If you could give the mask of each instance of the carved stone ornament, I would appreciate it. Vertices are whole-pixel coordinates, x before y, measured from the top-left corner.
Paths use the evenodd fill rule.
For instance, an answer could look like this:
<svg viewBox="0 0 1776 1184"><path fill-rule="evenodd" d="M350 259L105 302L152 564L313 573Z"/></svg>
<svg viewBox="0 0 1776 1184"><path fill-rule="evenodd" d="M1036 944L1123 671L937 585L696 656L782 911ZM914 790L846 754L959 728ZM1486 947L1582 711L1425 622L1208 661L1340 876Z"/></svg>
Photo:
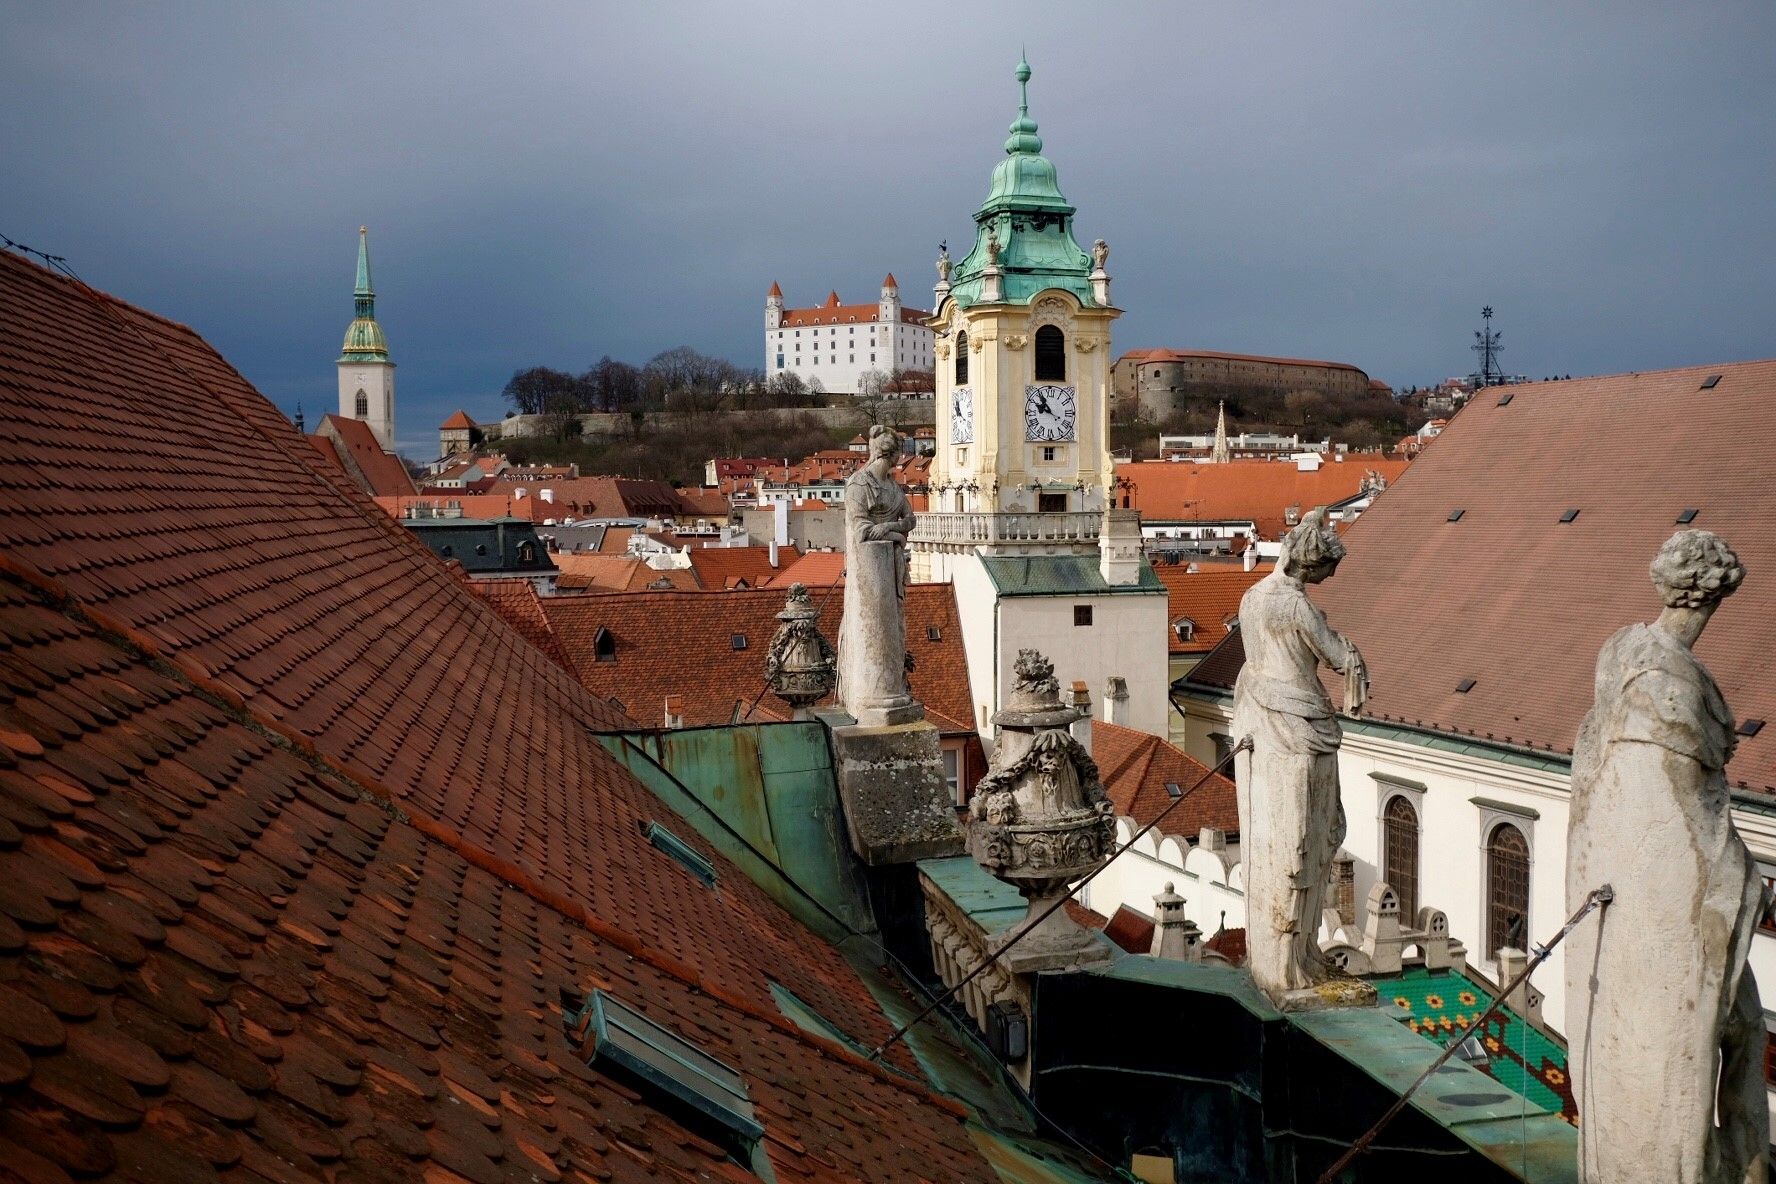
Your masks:
<svg viewBox="0 0 1776 1184"><path fill-rule="evenodd" d="M1023 349L1026 345L1028 340L1026 336L1021 334L1007 334L1003 339L1006 348L1014 351Z"/></svg>
<svg viewBox="0 0 1776 1184"><path fill-rule="evenodd" d="M818 612L805 585L798 583L791 586L785 608L776 615L781 624L770 645L765 664L766 682L773 694L787 704L799 715L832 692L837 676L835 651L818 629Z"/></svg>
<svg viewBox="0 0 1776 1184"><path fill-rule="evenodd" d="M1029 902L1029 915L1008 937L1029 930L1008 953L1008 964L1019 970L1037 970L1098 960L1109 951L1060 908L1037 926L1037 918L1069 893L1070 885L1102 864L1114 846L1115 812L1103 788L1095 762L1068 730L1083 712L1061 702L1052 663L1037 650L1022 649L1014 666L1015 685L1005 707L992 718L999 729L992 770L978 783L970 807L969 844L974 858L990 873L1016 887Z"/></svg>
<svg viewBox="0 0 1776 1184"><path fill-rule="evenodd" d="M1109 252L1109 247L1104 239L1100 238L1095 241L1091 251L1093 270L1101 273L1105 268Z"/></svg>
<svg viewBox="0 0 1776 1184"><path fill-rule="evenodd" d="M939 341L935 347L936 356L942 359L948 359L951 354L951 345L946 341Z"/></svg>
<svg viewBox="0 0 1776 1184"><path fill-rule="evenodd" d="M1079 336L1074 341L1076 352L1083 354L1092 352L1097 348L1099 343L1096 339Z"/></svg>

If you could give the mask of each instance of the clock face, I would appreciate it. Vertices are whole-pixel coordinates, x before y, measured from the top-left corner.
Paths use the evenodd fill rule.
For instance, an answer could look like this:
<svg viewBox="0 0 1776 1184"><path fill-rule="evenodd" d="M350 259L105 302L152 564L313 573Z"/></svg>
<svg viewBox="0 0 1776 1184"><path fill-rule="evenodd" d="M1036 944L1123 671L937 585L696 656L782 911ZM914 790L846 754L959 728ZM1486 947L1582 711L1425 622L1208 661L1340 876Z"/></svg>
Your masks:
<svg viewBox="0 0 1776 1184"><path fill-rule="evenodd" d="M955 388L952 393L951 420L951 444L965 444L972 443L974 426L972 392L970 388Z"/></svg>
<svg viewBox="0 0 1776 1184"><path fill-rule="evenodd" d="M1074 388L1062 385L1031 385L1026 388L1026 406L1025 411L1027 440L1035 442L1070 442L1076 439L1077 406Z"/></svg>

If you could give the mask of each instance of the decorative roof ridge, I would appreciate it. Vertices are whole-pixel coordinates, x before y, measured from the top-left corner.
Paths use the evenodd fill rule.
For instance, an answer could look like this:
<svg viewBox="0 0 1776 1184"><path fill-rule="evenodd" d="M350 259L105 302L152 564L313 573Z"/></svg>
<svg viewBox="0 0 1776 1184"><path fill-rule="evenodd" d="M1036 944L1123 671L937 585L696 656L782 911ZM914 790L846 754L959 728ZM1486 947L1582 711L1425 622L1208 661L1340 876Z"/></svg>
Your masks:
<svg viewBox="0 0 1776 1184"><path fill-rule="evenodd" d="M240 694L214 678L184 651L170 651L133 626L97 606L84 603L58 581L11 555L0 551L0 569L26 583L54 602L54 610L94 630L102 641L145 660L162 663L198 693L221 702L239 724L283 741L322 771L350 783L397 821L408 825L533 900L649 966L786 1035L847 1066L860 1069L963 1120L972 1117L967 1107L910 1077L860 1056L840 1043L816 1035L733 994L686 963L661 952L628 931L592 913L585 905L547 888L516 865L472 843L448 825L399 804L397 795L371 772L351 760L333 761L321 755L311 739L296 729L255 712Z"/></svg>

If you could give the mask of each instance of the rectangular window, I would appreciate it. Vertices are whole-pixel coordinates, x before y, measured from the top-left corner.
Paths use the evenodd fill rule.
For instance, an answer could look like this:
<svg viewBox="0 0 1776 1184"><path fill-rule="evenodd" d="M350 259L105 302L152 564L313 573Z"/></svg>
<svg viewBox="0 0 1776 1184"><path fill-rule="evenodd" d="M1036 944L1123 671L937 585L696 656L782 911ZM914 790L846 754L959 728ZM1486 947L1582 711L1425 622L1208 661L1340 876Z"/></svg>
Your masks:
<svg viewBox="0 0 1776 1184"><path fill-rule="evenodd" d="M1076 627L1089 626L1093 625L1093 605L1075 605L1073 611L1073 622Z"/></svg>
<svg viewBox="0 0 1776 1184"><path fill-rule="evenodd" d="M1042 459L1045 461L1054 461L1056 458L1056 448L1052 446L1044 446L1042 449Z"/></svg>
<svg viewBox="0 0 1776 1184"><path fill-rule="evenodd" d="M953 802L959 807L967 804L963 801L960 775L961 753L960 748L943 748L942 754L944 778Z"/></svg>

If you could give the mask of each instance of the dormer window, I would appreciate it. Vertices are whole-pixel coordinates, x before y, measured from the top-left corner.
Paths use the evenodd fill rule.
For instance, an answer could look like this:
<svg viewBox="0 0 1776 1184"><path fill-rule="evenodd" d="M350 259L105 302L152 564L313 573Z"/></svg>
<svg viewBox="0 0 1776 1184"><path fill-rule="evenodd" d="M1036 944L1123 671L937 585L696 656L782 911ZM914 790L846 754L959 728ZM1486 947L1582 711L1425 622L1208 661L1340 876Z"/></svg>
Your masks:
<svg viewBox="0 0 1776 1184"><path fill-rule="evenodd" d="M1035 332L1034 367L1035 381L1065 381L1066 375L1065 340L1062 330L1056 326L1044 325Z"/></svg>
<svg viewBox="0 0 1776 1184"><path fill-rule="evenodd" d="M603 662L614 662L616 658L616 644L614 636L608 628L600 626L595 634L593 641L594 656L596 661Z"/></svg>
<svg viewBox="0 0 1776 1184"><path fill-rule="evenodd" d="M1180 642L1189 642L1193 640L1196 626L1193 620L1187 617L1179 617L1173 624L1173 629Z"/></svg>

